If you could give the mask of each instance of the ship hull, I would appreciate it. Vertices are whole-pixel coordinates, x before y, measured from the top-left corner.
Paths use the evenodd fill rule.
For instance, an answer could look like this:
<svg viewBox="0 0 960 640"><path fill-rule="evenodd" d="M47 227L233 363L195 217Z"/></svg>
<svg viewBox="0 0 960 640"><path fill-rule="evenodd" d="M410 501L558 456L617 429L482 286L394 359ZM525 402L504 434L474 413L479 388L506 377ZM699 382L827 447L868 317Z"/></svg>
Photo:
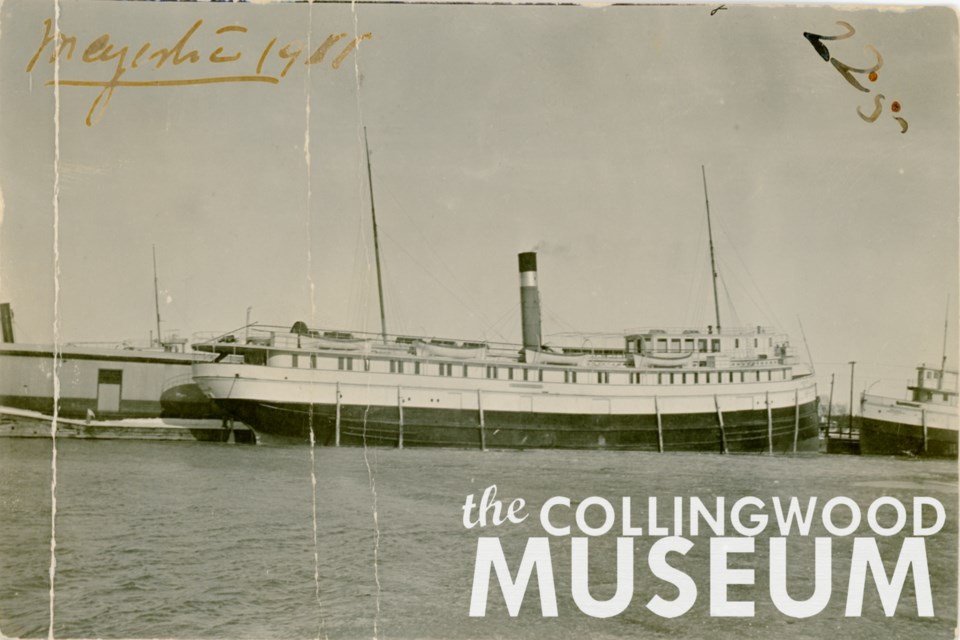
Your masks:
<svg viewBox="0 0 960 640"><path fill-rule="evenodd" d="M484 413L482 427L478 411L434 408L404 408L402 412L396 407L291 403L272 403L248 400L218 400L220 408L265 436L264 441L309 442L322 446L381 446L516 449L592 449L646 451L691 451L743 453L772 451L776 453L816 452L818 447L817 401L794 407L772 409L768 416L767 410L734 411L723 414L723 428L716 413L680 413L661 415L659 423L656 415L558 414L492 411Z"/></svg>
<svg viewBox="0 0 960 640"><path fill-rule="evenodd" d="M861 453L867 455L901 455L954 458L958 458L958 431L927 426L925 435L923 426L908 423L887 421L870 418L861 419L860 442Z"/></svg>

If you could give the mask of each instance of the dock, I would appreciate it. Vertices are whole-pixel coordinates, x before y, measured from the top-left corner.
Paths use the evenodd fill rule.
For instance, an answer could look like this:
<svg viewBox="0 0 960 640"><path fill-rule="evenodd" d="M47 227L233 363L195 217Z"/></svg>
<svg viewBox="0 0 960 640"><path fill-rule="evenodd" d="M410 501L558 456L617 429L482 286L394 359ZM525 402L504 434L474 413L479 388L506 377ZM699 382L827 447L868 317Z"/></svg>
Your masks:
<svg viewBox="0 0 960 640"><path fill-rule="evenodd" d="M843 454L860 455L860 436L858 427L851 428L838 426L834 424L828 428L821 428L821 452L832 454Z"/></svg>
<svg viewBox="0 0 960 640"><path fill-rule="evenodd" d="M212 419L139 418L116 420L83 420L57 417L56 438L87 439L116 439L170 441L193 441L238 444L257 444L256 433L243 423ZM32 411L0 406L0 437L33 438L52 438L53 416Z"/></svg>

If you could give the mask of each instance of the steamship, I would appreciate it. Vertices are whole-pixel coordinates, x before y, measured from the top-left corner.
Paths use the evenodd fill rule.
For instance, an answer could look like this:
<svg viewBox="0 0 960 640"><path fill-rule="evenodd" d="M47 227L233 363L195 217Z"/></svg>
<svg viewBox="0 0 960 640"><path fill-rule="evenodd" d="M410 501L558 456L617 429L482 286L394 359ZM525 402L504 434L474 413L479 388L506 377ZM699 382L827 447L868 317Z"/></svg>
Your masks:
<svg viewBox="0 0 960 640"><path fill-rule="evenodd" d="M916 384L907 386L910 396L909 401L863 393L861 397L860 448L862 454L885 455L902 455L958 458L958 373L942 367L938 368L922 365L917 368Z"/></svg>
<svg viewBox="0 0 960 640"><path fill-rule="evenodd" d="M380 297L381 335L316 330L299 321L289 329L262 330L242 343L232 335L193 346L195 350L217 354L214 361L193 363L193 381L227 414L253 428L261 436L326 445L362 445L481 448L546 448L787 453L818 450L817 390L810 371L798 364L787 337L759 327L742 330L721 330L705 169L703 175L717 328L677 330L651 329L631 332L609 347L588 349L583 345L548 349L542 342L536 253L519 254L522 345L387 335L383 301L378 236L369 155L367 151L374 252Z"/></svg>
<svg viewBox="0 0 960 640"><path fill-rule="evenodd" d="M713 328L678 330L652 329L626 334L619 348L545 348L541 342L536 253L519 255L523 345L314 330L301 321L287 329L260 330L243 343L234 337L193 345L196 350L217 353L216 361L193 364L193 379L225 412L256 430L263 440L277 439L329 445L361 445L481 448L550 448L783 453L818 450L817 390L808 369L797 363L787 336L759 327L736 330Z"/></svg>

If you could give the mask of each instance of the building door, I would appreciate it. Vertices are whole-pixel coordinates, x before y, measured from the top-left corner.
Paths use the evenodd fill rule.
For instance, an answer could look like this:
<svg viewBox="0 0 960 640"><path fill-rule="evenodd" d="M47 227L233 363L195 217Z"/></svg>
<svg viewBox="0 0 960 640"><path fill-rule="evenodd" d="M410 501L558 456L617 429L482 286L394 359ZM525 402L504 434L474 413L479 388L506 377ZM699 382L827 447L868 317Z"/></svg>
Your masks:
<svg viewBox="0 0 960 640"><path fill-rule="evenodd" d="M97 412L120 412L120 404L122 381L122 370L104 369L99 369L98 375Z"/></svg>

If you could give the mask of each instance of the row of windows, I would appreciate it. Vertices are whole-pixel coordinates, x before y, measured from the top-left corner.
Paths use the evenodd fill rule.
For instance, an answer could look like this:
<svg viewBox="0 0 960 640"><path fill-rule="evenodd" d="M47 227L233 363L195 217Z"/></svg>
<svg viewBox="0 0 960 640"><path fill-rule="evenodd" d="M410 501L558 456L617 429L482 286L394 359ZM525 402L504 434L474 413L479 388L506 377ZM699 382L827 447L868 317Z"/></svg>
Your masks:
<svg viewBox="0 0 960 640"><path fill-rule="evenodd" d="M775 381L784 379L784 370L780 369L756 371L715 371L693 372L663 372L657 373L657 384L713 384L743 382ZM636 372L630 373L629 382L633 384L650 383L647 374Z"/></svg>
<svg viewBox="0 0 960 640"><path fill-rule="evenodd" d="M704 338L656 338L656 352L691 352L696 351L702 353L721 351L721 340L717 338L708 339ZM741 348L741 338L734 338L734 348ZM757 338L753 338L753 347L758 349L760 340ZM771 336L768 340L768 347L773 347L773 340ZM744 339L744 346L747 346L748 340Z"/></svg>
<svg viewBox="0 0 960 640"><path fill-rule="evenodd" d="M388 360L389 373L433 374L448 377L477 377L481 370L487 379L499 379L523 381L544 382L546 373L548 382L560 382L560 370L551 370L489 365L482 367L475 365L455 365L451 363L426 363L397 360ZM771 381L784 380L785 369L742 371L695 371L635 372L613 372L614 383L653 384L655 375L656 384L709 384ZM337 369L344 371L354 371L355 357L337 357ZM611 380L611 371L596 371L590 373L597 384L609 384ZM578 383L578 372L574 370L563 370L563 383ZM359 357L363 371L371 371L371 360ZM309 368L317 368L317 356L309 355ZM294 353L291 357L291 367L299 367L299 357ZM381 368L377 365L374 370Z"/></svg>

